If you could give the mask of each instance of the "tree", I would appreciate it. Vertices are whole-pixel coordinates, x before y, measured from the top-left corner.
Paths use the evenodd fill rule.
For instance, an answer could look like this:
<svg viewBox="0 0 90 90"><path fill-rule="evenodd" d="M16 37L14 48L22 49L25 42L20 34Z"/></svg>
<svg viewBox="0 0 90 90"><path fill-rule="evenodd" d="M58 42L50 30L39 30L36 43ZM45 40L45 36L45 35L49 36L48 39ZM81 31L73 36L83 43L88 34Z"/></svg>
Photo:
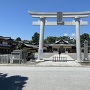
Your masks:
<svg viewBox="0 0 90 90"><path fill-rule="evenodd" d="M23 43L25 43L29 44L31 42L28 40L23 40Z"/></svg>
<svg viewBox="0 0 90 90"><path fill-rule="evenodd" d="M70 45L71 44L76 44L76 39L72 38L69 40Z"/></svg>
<svg viewBox="0 0 90 90"><path fill-rule="evenodd" d="M81 42L82 45L86 39L88 42L90 39L90 38L89 34L85 33L80 36Z"/></svg>
<svg viewBox="0 0 90 90"><path fill-rule="evenodd" d="M61 38L66 41L70 41L70 37L68 36L65 36L61 37Z"/></svg>
<svg viewBox="0 0 90 90"><path fill-rule="evenodd" d="M72 41L72 38L71 40L69 36L64 36L60 37L62 36L58 37L56 37L50 36L48 37L44 40L44 43L49 43L47 44L55 43L55 41L61 40L61 39L65 41L67 41L71 44L75 44L75 42L76 42L74 38Z"/></svg>
<svg viewBox="0 0 90 90"><path fill-rule="evenodd" d="M32 43L36 45L40 44L39 43L39 33L35 32L33 36L32 37Z"/></svg>
<svg viewBox="0 0 90 90"><path fill-rule="evenodd" d="M44 40L44 43L49 43L47 44L55 43L57 37L50 36L48 37Z"/></svg>
<svg viewBox="0 0 90 90"><path fill-rule="evenodd" d="M33 44L33 41L31 40L30 39L29 44Z"/></svg>
<svg viewBox="0 0 90 90"><path fill-rule="evenodd" d="M15 39L17 40L15 41L21 41L21 38L19 37Z"/></svg>
<svg viewBox="0 0 90 90"><path fill-rule="evenodd" d="M16 49L21 49L21 38L19 37L17 37L16 40L18 43Z"/></svg>

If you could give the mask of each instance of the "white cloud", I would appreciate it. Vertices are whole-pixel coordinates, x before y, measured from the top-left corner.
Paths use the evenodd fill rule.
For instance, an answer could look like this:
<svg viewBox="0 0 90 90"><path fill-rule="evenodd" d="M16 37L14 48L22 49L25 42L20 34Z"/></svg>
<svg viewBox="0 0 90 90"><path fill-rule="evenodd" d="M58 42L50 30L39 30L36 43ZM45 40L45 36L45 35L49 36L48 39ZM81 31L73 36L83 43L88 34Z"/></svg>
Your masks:
<svg viewBox="0 0 90 90"><path fill-rule="evenodd" d="M73 36L73 37L77 35L74 33L72 33L71 36Z"/></svg>
<svg viewBox="0 0 90 90"><path fill-rule="evenodd" d="M68 36L68 34L66 33L64 33L64 36Z"/></svg>

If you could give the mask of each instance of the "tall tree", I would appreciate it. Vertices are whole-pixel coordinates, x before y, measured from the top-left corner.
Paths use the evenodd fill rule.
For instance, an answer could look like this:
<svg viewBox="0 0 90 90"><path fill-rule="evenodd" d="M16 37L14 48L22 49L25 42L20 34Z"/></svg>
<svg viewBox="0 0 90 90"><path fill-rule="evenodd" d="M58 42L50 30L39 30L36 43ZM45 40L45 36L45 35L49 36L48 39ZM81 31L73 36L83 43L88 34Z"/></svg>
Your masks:
<svg viewBox="0 0 90 90"><path fill-rule="evenodd" d="M70 37L68 36L62 36L61 38L66 41L70 41Z"/></svg>
<svg viewBox="0 0 90 90"><path fill-rule="evenodd" d="M16 41L21 41L21 39L22 38L18 37L17 36Z"/></svg>
<svg viewBox="0 0 90 90"><path fill-rule="evenodd" d="M50 36L48 37L44 40L44 43L49 43L47 44L55 43L57 37Z"/></svg>
<svg viewBox="0 0 90 90"><path fill-rule="evenodd" d="M17 37L16 40L18 42L17 49L21 49L21 38L19 37Z"/></svg>
<svg viewBox="0 0 90 90"><path fill-rule="evenodd" d="M40 44L39 43L39 33L35 32L33 36L32 37L32 43L36 45Z"/></svg>
<svg viewBox="0 0 90 90"><path fill-rule="evenodd" d="M82 45L86 39L88 42L90 39L90 38L89 34L85 33L80 36L81 42Z"/></svg>

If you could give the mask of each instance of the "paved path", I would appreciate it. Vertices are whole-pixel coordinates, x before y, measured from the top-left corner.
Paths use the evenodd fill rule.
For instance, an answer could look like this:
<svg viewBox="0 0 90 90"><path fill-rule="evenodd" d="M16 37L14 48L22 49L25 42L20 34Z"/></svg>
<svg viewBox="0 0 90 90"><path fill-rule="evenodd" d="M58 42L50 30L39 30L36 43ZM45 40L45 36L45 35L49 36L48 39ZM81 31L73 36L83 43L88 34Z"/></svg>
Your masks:
<svg viewBox="0 0 90 90"><path fill-rule="evenodd" d="M66 55L65 53L60 54L60 57L65 57L65 58L61 58L62 60L57 60L57 57L59 57L59 55L57 53L44 53L43 55L44 55L44 58L43 59L44 59L44 62L40 62L40 63L31 63L31 62L27 62L26 65L36 65L36 66L82 66L83 64L76 62L76 53L67 53ZM53 61L53 57L55 57L54 59L56 59L57 62L55 62L55 60ZM90 60L90 54L88 55ZM82 56L84 56L82 52ZM90 66L90 64L88 64L88 66ZM63 60L64 59L64 60ZM66 59L66 60L65 59ZM87 64L86 65L87 65Z"/></svg>
<svg viewBox="0 0 90 90"><path fill-rule="evenodd" d="M43 53L43 58L49 58L58 53L59 52L54 52L56 53ZM75 60L77 59L77 54L75 53L67 53L67 55L68 55ZM81 54L83 60L84 57L84 53ZM35 56L37 59L38 54L37 52ZM90 60L90 53L88 53L88 56ZM62 54L63 54L63 53L62 52Z"/></svg>
<svg viewBox="0 0 90 90"><path fill-rule="evenodd" d="M77 59L77 54L75 53L67 53L69 56L75 60ZM81 56L83 60L84 58L84 53L81 53ZM90 60L90 53L88 53L88 57Z"/></svg>
<svg viewBox="0 0 90 90"><path fill-rule="evenodd" d="M88 67L32 67L16 66L0 66L0 90L90 90L90 68Z"/></svg>
<svg viewBox="0 0 90 90"><path fill-rule="evenodd" d="M43 53L43 58L48 58L56 54L57 53ZM35 53L35 57L37 58L38 57L38 53Z"/></svg>
<svg viewBox="0 0 90 90"><path fill-rule="evenodd" d="M56 54L54 55L49 58L44 58L44 62L41 62L36 65L39 66L83 66L79 63L78 63L72 58L68 55L63 53L61 55L60 53L60 59L58 54ZM54 58L56 60L53 60L53 56Z"/></svg>
<svg viewBox="0 0 90 90"><path fill-rule="evenodd" d="M60 55L60 59L64 60L62 59L66 60L64 59L69 60L73 60L75 59L71 58L72 57L67 54L63 53L61 54ZM47 59L52 60L53 60L53 56L55 59L55 56L57 60L57 56L59 60L59 54L54 54L54 55Z"/></svg>

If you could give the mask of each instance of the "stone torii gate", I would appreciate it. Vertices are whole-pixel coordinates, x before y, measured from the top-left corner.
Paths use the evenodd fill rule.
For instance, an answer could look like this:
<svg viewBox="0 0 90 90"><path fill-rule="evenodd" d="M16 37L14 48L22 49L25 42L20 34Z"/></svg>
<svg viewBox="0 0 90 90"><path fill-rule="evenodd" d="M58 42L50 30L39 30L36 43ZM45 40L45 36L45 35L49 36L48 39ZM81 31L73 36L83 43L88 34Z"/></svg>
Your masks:
<svg viewBox="0 0 90 90"><path fill-rule="evenodd" d="M81 62L82 58L81 60L81 52L80 37L80 25L88 25L88 22L87 21L83 21L79 19L82 18L87 18L89 16L90 12L56 12L52 13L54 12L49 13L45 12L36 12L28 11L29 14L32 15L33 18L40 18L40 20L36 22L33 22L33 25L40 25L40 32L39 45L38 56L38 60L42 60L43 58L43 47L44 33L44 26L47 25L55 26L58 25L71 25L69 26L74 25L76 25L76 45L77 59L78 62ZM64 22L62 19L64 18L73 18L75 19L71 22ZM54 21L54 22L47 21L46 18L57 18L57 22Z"/></svg>

